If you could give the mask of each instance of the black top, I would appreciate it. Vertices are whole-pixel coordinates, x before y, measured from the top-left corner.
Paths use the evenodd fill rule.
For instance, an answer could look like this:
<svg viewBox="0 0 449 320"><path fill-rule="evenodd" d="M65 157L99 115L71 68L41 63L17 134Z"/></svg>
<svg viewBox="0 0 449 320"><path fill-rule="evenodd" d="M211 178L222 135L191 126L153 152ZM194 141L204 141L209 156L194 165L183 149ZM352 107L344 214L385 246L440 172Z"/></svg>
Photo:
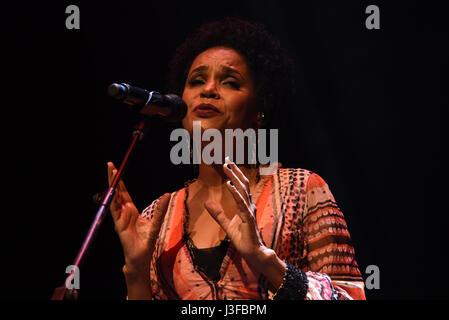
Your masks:
<svg viewBox="0 0 449 320"><path fill-rule="evenodd" d="M226 238L222 240L221 244L215 247L208 248L204 248L200 249L195 246L193 242L189 236L187 236L186 239L187 246L192 259L195 266L209 278L217 282L220 278L220 270L222 262L226 254L230 241Z"/></svg>

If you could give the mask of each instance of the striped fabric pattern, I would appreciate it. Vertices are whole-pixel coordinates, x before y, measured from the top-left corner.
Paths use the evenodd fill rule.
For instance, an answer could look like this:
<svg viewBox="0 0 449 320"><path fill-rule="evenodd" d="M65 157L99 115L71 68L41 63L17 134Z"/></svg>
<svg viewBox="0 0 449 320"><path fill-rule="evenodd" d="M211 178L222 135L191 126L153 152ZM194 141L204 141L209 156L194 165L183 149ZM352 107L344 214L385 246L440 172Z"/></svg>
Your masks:
<svg viewBox="0 0 449 320"><path fill-rule="evenodd" d="M304 169L279 168L277 172L267 179L256 204L257 208L257 222L264 244L276 251L281 259L288 261L305 272L308 278L309 287L306 299L365 299L363 280L356 261L354 250L344 217L326 183L319 175ZM151 279L153 298L160 299L267 299L274 295L267 291L265 282L260 274L253 273L231 244L220 269L221 278L218 282L214 282L196 269L190 258L186 245L183 241L183 224L185 220L185 207L184 203L186 188L173 193L151 264ZM143 217L151 219L159 199L155 199L142 213Z"/></svg>

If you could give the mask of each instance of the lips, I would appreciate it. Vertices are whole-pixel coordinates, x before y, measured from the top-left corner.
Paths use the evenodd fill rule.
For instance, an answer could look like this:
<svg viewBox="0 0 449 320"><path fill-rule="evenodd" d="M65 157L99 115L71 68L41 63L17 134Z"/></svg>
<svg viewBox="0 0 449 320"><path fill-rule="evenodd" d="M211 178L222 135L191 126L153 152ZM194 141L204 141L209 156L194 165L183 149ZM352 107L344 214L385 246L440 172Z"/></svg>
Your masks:
<svg viewBox="0 0 449 320"><path fill-rule="evenodd" d="M214 105L210 104L200 104L194 108L193 111L195 114L201 117L209 117L214 116L220 113L220 111Z"/></svg>

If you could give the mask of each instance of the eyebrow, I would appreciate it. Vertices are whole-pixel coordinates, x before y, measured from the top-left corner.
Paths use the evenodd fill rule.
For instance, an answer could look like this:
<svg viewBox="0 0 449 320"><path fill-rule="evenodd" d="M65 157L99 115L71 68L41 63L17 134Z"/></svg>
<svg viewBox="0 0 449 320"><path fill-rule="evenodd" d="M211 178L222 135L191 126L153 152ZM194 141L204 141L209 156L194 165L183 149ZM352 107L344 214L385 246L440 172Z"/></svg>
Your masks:
<svg viewBox="0 0 449 320"><path fill-rule="evenodd" d="M230 67L223 65L221 66L221 70L222 70L229 74L235 74L239 75L243 80L245 78L236 70ZM203 65L194 69L190 74L191 75L195 73L198 73L202 71L205 71L209 69L209 66L205 65Z"/></svg>

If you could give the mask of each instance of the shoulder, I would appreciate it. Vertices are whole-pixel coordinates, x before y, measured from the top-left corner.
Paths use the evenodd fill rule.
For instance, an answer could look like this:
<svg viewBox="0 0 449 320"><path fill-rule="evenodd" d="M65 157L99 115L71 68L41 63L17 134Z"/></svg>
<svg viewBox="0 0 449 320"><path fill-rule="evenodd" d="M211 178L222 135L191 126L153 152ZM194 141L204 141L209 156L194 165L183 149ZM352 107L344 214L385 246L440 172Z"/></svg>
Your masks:
<svg viewBox="0 0 449 320"><path fill-rule="evenodd" d="M277 173L280 180L282 184L287 184L294 185L296 184L302 187L305 187L306 191L308 191L316 188L320 188L327 185L324 179L319 175L313 171L301 168L279 168Z"/></svg>
<svg viewBox="0 0 449 320"><path fill-rule="evenodd" d="M305 202L306 206L311 207L315 206L320 203L330 203L334 204L335 200L326 181L318 174L310 170L299 168L279 168L277 172L281 188L285 190L285 195L294 194L302 194L301 200Z"/></svg>
<svg viewBox="0 0 449 320"><path fill-rule="evenodd" d="M156 208L157 208L158 204L160 200L164 194L161 194L159 197L152 201L150 205L145 208L141 213L141 217L146 219L150 219L152 218ZM172 199L181 191L185 189L185 187L178 190L174 191L170 193Z"/></svg>

